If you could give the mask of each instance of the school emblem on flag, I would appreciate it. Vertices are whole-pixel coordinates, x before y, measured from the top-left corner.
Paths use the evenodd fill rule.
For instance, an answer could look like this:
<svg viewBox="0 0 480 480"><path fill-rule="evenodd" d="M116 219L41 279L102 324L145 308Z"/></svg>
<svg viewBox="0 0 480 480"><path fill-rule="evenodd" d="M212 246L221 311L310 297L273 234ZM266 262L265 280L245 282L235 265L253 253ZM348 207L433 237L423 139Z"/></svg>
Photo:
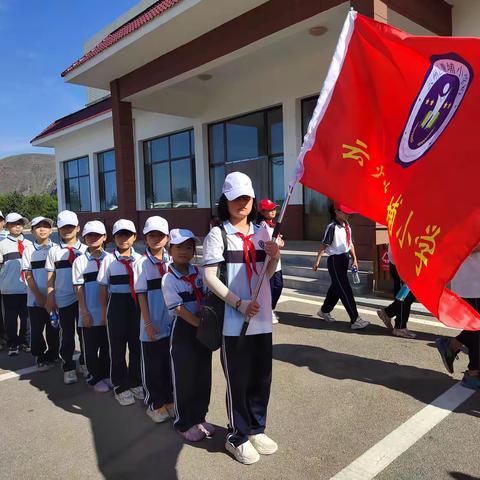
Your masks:
<svg viewBox="0 0 480 480"><path fill-rule="evenodd" d="M456 54L448 54L444 55L432 56L431 63L420 92L413 103L407 123L400 138L396 160L402 167L408 167L421 158L433 145L448 125L459 107L473 78L473 71L468 63Z"/></svg>

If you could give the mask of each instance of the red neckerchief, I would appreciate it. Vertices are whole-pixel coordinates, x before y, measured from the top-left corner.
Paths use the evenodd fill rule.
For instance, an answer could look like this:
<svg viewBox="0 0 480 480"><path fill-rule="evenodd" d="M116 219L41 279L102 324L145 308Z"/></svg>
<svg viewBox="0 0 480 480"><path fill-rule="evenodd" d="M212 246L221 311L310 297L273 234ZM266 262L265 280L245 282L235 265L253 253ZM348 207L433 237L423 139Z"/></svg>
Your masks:
<svg viewBox="0 0 480 480"><path fill-rule="evenodd" d="M69 245L66 245L65 248L67 248L69 252L68 262L72 265L76 258L75 248Z"/></svg>
<svg viewBox="0 0 480 480"><path fill-rule="evenodd" d="M166 272L162 261L156 261L156 257L155 257L150 253L148 249L145 252L145 256L156 266L159 272L161 278L162 277L165 275Z"/></svg>
<svg viewBox="0 0 480 480"><path fill-rule="evenodd" d="M348 223L346 222L344 222L343 225L346 231L347 247L348 248L350 247L351 243L351 231Z"/></svg>
<svg viewBox="0 0 480 480"><path fill-rule="evenodd" d="M94 257L92 257L95 261L97 266L97 270L99 270L101 262L100 260Z"/></svg>
<svg viewBox="0 0 480 480"><path fill-rule="evenodd" d="M275 227L275 224L272 219L265 219L265 223L270 227L273 228Z"/></svg>
<svg viewBox="0 0 480 480"><path fill-rule="evenodd" d="M256 251L255 246L251 240L254 235L255 234L251 234L246 236L240 232L236 232L235 235L242 239L243 243L243 248L245 263L246 263L247 275L249 283L250 291L251 293L251 279L253 275L253 271L258 275L256 264Z"/></svg>
<svg viewBox="0 0 480 480"><path fill-rule="evenodd" d="M136 303L136 293L134 287L134 273L131 265L133 261L129 258L130 259L121 258L117 258L119 262L123 264L125 267L127 271L129 278L129 286L132 298Z"/></svg>
<svg viewBox="0 0 480 480"><path fill-rule="evenodd" d="M195 295L196 301L198 305L201 305L203 297L203 294L196 284L196 280L198 276L198 271L197 267L194 267L195 271L195 273L187 275L181 275L180 280L184 281L189 284L191 285L193 292Z"/></svg>
<svg viewBox="0 0 480 480"><path fill-rule="evenodd" d="M22 257L25 248L23 243L22 240L18 239L17 242L18 251ZM21 274L21 278L23 282L25 279L25 273L22 269Z"/></svg>

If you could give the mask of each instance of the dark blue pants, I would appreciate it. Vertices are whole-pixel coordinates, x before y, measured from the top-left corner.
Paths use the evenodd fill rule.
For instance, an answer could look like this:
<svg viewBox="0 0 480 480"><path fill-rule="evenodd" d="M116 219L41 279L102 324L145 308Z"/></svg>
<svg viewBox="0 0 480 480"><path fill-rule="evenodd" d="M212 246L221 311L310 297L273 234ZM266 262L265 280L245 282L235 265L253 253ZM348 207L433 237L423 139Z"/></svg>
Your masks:
<svg viewBox="0 0 480 480"><path fill-rule="evenodd" d="M74 302L74 303L65 307L59 307L58 312L60 327L60 355L63 361L63 370L68 371L75 370L76 364L73 359L73 355L75 351L75 329L79 338L80 350L79 364L84 366L85 360L84 362L83 342L81 328L78 327L78 302Z"/></svg>
<svg viewBox="0 0 480 480"><path fill-rule="evenodd" d="M248 436L263 433L266 427L266 421L272 376L272 333L267 334L247 335L243 340L240 347L237 346L238 337L224 336L221 354L222 363L227 383L227 410L229 422L227 440L235 446L239 446L248 440Z"/></svg>
<svg viewBox="0 0 480 480"><path fill-rule="evenodd" d="M110 371L111 382L113 383L116 395L131 388L143 385L142 384L140 362L141 352L139 336L140 326L140 312L138 306L132 297L130 293L115 293L110 296L107 313L108 336L110 345L111 366ZM128 344L129 355L128 368L126 360L126 350Z"/></svg>
<svg viewBox="0 0 480 480"><path fill-rule="evenodd" d="M28 328L27 294L3 294L2 298L4 309L4 319L7 336L8 347L13 347L25 344L27 340ZM20 327L18 324L18 318L20 321Z"/></svg>
<svg viewBox="0 0 480 480"><path fill-rule="evenodd" d="M395 300L390 305L385 308L385 311L390 318L395 318L395 329L402 329L407 328L407 325L413 302L416 300L414 295L410 291L403 301Z"/></svg>
<svg viewBox="0 0 480 480"><path fill-rule="evenodd" d="M468 367L469 370L476 370L480 369L480 331L466 331L464 330L456 337L458 341L467 347L468 349L469 362ZM463 298L463 300L470 304L477 312L480 312L480 298Z"/></svg>
<svg viewBox="0 0 480 480"><path fill-rule="evenodd" d="M270 279L271 292L272 300L272 310L274 310L281 295L283 288L283 276L281 270L274 273L274 274Z"/></svg>
<svg viewBox="0 0 480 480"><path fill-rule="evenodd" d="M168 337L155 341L145 342L141 342L142 364L142 375L143 385L145 392L145 404L153 410L160 408L166 404L173 404L173 390L169 350L170 346L170 338Z"/></svg>
<svg viewBox="0 0 480 480"><path fill-rule="evenodd" d="M44 308L40 307L28 307L31 331L31 352L34 357L36 357L37 363L46 362L52 362L58 359L59 351L59 329L52 327L50 320L50 316Z"/></svg>
<svg viewBox="0 0 480 480"><path fill-rule="evenodd" d="M178 316L173 325L171 336L171 345L170 349L172 374L176 414L176 418L174 422L174 428L182 432L186 431L193 426L204 422L210 402L212 367L212 352L201 344L196 338L196 329Z"/></svg>
<svg viewBox="0 0 480 480"><path fill-rule="evenodd" d="M84 345L85 361L90 376L88 383L93 386L101 380L110 378L110 361L108 337L106 326L94 326L86 328L87 327L81 328L83 337Z"/></svg>

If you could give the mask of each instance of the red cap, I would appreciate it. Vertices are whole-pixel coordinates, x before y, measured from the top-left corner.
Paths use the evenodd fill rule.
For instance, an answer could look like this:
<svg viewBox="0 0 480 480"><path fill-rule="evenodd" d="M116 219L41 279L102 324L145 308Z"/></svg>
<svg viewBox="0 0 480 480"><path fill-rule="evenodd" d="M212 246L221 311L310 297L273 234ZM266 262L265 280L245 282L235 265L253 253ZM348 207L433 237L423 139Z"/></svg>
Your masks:
<svg viewBox="0 0 480 480"><path fill-rule="evenodd" d="M259 205L259 210L268 211L274 210L278 205L274 203L274 202L267 198L260 200Z"/></svg>
<svg viewBox="0 0 480 480"><path fill-rule="evenodd" d="M346 214L352 214L357 213L344 205L339 203L340 202L334 202L334 209L342 212Z"/></svg>

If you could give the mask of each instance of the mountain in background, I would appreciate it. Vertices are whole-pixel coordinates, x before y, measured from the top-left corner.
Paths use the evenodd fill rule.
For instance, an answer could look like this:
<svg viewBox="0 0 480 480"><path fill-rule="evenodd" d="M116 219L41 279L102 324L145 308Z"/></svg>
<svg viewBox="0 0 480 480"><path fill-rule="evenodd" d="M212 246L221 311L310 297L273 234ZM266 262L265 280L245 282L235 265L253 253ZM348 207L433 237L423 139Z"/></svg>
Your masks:
<svg viewBox="0 0 480 480"><path fill-rule="evenodd" d="M6 194L15 191L25 195L38 194L49 194L56 193L56 178L55 159L54 155L45 154L27 153L6 157L0 160L0 195Z"/></svg>

